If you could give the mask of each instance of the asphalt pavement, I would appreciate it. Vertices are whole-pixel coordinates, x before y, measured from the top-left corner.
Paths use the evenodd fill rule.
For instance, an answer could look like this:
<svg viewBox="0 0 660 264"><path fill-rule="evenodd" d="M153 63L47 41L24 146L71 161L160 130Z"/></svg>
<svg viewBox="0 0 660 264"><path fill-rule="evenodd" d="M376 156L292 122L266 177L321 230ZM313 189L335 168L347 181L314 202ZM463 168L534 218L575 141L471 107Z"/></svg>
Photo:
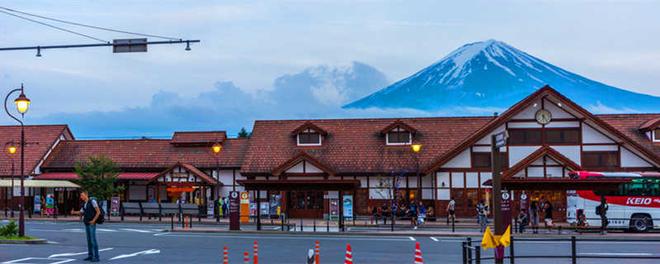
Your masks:
<svg viewBox="0 0 660 264"><path fill-rule="evenodd" d="M420 242L425 263L461 263L461 243L466 238L445 236L430 236L358 235L299 233L265 234L227 233L172 233L164 231L170 228L168 224L108 223L97 226L100 247L101 263L222 263L222 247L229 246L230 263L242 263L243 252L248 251L252 257L253 241L259 241L259 263L305 263L305 256L308 250L313 248L316 240L321 242L321 263L343 263L346 244L350 243L353 249L354 263L412 263L415 243ZM32 221L27 223L27 231L29 235L47 239L50 243L38 245L0 245L0 263L27 264L86 263L81 260L86 257L85 233L82 224L74 222L60 222ZM645 241L613 242L606 239L594 241L579 241L577 249L579 255L595 257L622 256L631 259L580 259L577 263L658 263L658 260L644 260L631 258L649 256L660 256L660 241ZM516 255L532 255L561 256L570 255L570 243L565 241L517 241L515 247ZM570 263L570 259L542 258L533 259L517 259L515 263ZM484 251L483 256L492 256L492 250ZM472 237L478 241L481 237Z"/></svg>

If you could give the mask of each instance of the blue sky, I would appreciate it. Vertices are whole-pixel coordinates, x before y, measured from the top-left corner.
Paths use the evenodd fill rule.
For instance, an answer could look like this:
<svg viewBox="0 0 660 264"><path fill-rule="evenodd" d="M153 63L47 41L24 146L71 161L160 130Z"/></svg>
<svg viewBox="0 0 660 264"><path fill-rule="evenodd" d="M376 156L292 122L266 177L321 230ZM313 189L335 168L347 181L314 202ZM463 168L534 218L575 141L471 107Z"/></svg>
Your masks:
<svg viewBox="0 0 660 264"><path fill-rule="evenodd" d="M233 135L241 126L250 127L254 119L343 117L349 116L431 115L423 112L347 112L338 106L407 76L432 63L463 44L492 38L500 40L563 68L601 82L638 92L660 96L660 50L657 45L660 34L659 1L340 1L30 1L4 0L0 5L42 15L126 30L202 40L191 52L183 52L183 46L152 46L147 54L112 54L109 49L47 50L40 59L30 51L0 52L0 87L6 91L24 82L33 106L26 118L28 123L68 123L79 137L168 136L175 130L206 129L226 129ZM0 14L0 47L12 46L85 43L92 41ZM127 35L81 30L104 39L123 38ZM3 115L0 122L11 124Z"/></svg>

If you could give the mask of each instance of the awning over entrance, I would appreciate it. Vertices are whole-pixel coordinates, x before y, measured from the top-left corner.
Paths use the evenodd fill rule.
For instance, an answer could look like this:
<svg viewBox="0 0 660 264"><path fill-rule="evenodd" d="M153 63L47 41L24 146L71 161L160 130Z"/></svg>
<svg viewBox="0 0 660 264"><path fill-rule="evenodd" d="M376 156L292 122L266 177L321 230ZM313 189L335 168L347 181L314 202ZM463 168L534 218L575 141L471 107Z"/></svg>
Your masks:
<svg viewBox="0 0 660 264"><path fill-rule="evenodd" d="M285 180L238 180L237 182L248 190L274 190L278 191L299 190L330 191L339 191L354 190L360 187L360 180L306 180L287 179Z"/></svg>
<svg viewBox="0 0 660 264"><path fill-rule="evenodd" d="M80 186L69 181L61 180L24 180L24 187L29 188L80 188ZM11 180L0 180L0 187L11 187L12 185ZM14 183L15 188L20 186L20 180L15 178Z"/></svg>
<svg viewBox="0 0 660 264"><path fill-rule="evenodd" d="M591 190L610 190L617 189L619 185L630 181L630 179L619 178L615 179L580 179L558 178L534 179L529 178L525 179L502 179L502 188L510 190ZM492 180L488 180L483 184L487 186L492 186Z"/></svg>
<svg viewBox="0 0 660 264"><path fill-rule="evenodd" d="M118 174L117 180L142 180L147 181L152 179L158 175L158 172L122 172ZM35 177L35 180L74 180L78 179L78 175L73 172L51 172L47 173L44 173Z"/></svg>

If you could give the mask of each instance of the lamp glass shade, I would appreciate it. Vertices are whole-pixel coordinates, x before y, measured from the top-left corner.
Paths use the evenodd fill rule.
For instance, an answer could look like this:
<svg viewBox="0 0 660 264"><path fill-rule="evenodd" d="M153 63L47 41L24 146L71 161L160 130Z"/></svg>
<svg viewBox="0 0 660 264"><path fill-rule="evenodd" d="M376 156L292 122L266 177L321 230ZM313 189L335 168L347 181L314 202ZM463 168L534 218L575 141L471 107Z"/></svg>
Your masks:
<svg viewBox="0 0 660 264"><path fill-rule="evenodd" d="M212 148L213 153L217 154L221 152L222 148L222 145L218 143L214 143L216 144L212 145L211 150Z"/></svg>
<svg viewBox="0 0 660 264"><path fill-rule="evenodd" d="M15 102L18 112L22 114L26 113L28 111L30 103L30 100L26 97L24 93L21 93L18 98L16 98L14 102Z"/></svg>
<svg viewBox="0 0 660 264"><path fill-rule="evenodd" d="M411 147L413 151L413 152L417 153L421 151L422 145L420 144L413 144Z"/></svg>
<svg viewBox="0 0 660 264"><path fill-rule="evenodd" d="M9 146L7 149L8 153L11 154L15 154L17 150L18 149L14 146Z"/></svg>

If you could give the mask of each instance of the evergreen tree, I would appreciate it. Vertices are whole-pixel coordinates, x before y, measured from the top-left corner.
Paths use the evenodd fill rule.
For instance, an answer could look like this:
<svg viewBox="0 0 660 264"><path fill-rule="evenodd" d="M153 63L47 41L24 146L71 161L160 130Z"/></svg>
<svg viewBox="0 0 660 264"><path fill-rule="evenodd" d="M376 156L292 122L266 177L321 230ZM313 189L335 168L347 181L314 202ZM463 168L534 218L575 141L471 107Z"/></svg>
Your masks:
<svg viewBox="0 0 660 264"><path fill-rule="evenodd" d="M239 131L238 136L240 138L245 138L249 137L251 133L248 133L246 129L244 127Z"/></svg>

